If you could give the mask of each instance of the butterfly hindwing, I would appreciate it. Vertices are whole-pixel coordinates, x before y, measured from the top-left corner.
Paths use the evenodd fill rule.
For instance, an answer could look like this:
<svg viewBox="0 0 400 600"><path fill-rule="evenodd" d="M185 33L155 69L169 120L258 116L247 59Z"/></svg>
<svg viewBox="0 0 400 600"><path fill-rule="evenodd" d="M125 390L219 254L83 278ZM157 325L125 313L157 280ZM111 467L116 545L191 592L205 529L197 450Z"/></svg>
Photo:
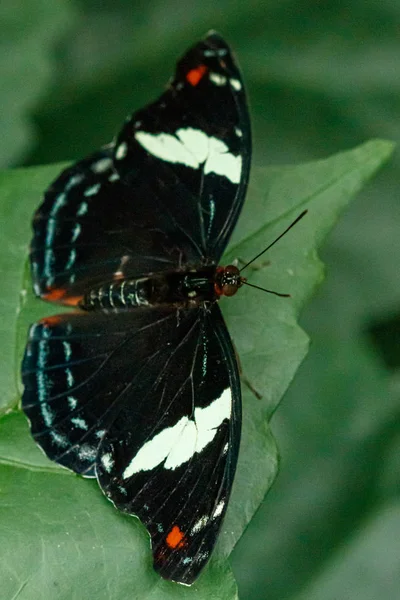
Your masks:
<svg viewBox="0 0 400 600"><path fill-rule="evenodd" d="M166 351L169 344L177 344L196 315L192 310L179 329L175 328L176 320L174 309L143 309L129 312L69 313L46 318L32 326L22 366L24 388L22 407L30 420L32 435L51 459L77 472L94 475L94 465L98 447L105 427L119 413L125 392L134 386L136 391L149 385L149 381L143 377L142 368L144 364L151 363L152 376L156 375L163 362L160 353ZM135 397L135 402L129 405L132 415L143 408L142 399Z"/></svg>
<svg viewBox="0 0 400 600"><path fill-rule="evenodd" d="M105 314L73 314L45 319L32 328L23 364L24 395L23 408L30 420L32 434L51 459L81 474L97 477L104 492L120 510L139 516L151 534L155 568L165 577L191 584L211 555L225 512L235 471L240 438L240 383L231 343L218 306L214 304L211 310L140 309L127 313Z"/></svg>
<svg viewBox="0 0 400 600"><path fill-rule="evenodd" d="M147 411L137 411L135 426L132 430L132 410L127 404L125 412L110 427L101 445L97 467L99 482L106 494L120 510L137 515L147 527L151 536L155 568L166 578L188 584L192 583L210 557L225 513L236 466L240 437L241 407L239 377L231 341L218 306L214 305L210 313L203 310L189 332L170 353L167 362L143 398Z"/></svg>

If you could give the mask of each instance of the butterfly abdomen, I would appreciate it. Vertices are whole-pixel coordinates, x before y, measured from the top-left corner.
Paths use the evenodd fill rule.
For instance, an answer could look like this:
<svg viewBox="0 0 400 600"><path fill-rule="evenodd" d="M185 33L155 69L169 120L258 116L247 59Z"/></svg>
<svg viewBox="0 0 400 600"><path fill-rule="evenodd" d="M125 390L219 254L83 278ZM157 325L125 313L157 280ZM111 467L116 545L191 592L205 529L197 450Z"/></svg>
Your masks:
<svg viewBox="0 0 400 600"><path fill-rule="evenodd" d="M216 273L216 268L212 266L202 268L204 269L183 272L179 271L151 275L147 277L123 279L100 285L89 290L84 296L80 306L86 310L119 309L128 309L145 306L173 305L185 307L194 306L204 302L214 302L218 297L214 285Z"/></svg>
<svg viewBox="0 0 400 600"><path fill-rule="evenodd" d="M93 288L85 294L81 303L81 307L86 310L97 310L113 308L118 309L131 308L137 306L148 306L152 295L153 282L151 277L136 279L124 279L101 285Z"/></svg>

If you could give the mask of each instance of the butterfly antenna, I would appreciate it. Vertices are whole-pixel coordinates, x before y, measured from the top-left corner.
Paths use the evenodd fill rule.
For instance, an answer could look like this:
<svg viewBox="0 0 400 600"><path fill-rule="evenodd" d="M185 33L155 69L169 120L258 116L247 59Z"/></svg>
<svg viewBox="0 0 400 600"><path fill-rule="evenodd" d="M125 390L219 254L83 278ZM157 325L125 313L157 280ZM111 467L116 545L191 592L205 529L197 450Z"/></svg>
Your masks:
<svg viewBox="0 0 400 600"><path fill-rule="evenodd" d="M306 209L282 232L278 237L261 252L252 259L240 269L240 273L260 257L266 252L275 244L293 227L307 214L308 210ZM276 295L285 297L289 296L286 294L276 294ZM271 290L263 290L269 292ZM252 287L258 287L253 285ZM251 284L246 283L250 286ZM263 289L262 287L258 289ZM270 293L275 293L274 291Z"/></svg>
<svg viewBox="0 0 400 600"><path fill-rule="evenodd" d="M280 297L290 297L290 294L280 293L279 293L275 291L264 288L261 287L250 283L244 280L242 280L242 284L255 288L268 293L273 294Z"/></svg>

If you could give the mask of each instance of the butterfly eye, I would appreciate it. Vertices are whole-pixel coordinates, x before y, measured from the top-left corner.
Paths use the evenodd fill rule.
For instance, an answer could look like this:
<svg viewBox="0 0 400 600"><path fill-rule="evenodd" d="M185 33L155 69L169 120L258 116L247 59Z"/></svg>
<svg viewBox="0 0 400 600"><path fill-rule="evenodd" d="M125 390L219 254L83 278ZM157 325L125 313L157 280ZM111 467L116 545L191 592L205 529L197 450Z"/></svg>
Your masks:
<svg viewBox="0 0 400 600"><path fill-rule="evenodd" d="M242 285L244 281L240 274L239 269L234 265L229 265L226 267L220 267L217 269L215 281L215 290L218 295L224 295L229 297L234 295Z"/></svg>

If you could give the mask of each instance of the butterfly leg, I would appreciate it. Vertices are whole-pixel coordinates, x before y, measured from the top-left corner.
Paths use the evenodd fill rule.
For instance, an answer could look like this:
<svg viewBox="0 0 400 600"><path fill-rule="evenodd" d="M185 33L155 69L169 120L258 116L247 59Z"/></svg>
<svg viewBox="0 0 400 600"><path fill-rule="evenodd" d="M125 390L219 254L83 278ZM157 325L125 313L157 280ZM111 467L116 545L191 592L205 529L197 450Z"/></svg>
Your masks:
<svg viewBox="0 0 400 600"><path fill-rule="evenodd" d="M239 355L236 348L234 344L233 344L237 363L241 380L250 390L257 399L260 400L262 399L262 395L258 392L248 378L244 375Z"/></svg>

